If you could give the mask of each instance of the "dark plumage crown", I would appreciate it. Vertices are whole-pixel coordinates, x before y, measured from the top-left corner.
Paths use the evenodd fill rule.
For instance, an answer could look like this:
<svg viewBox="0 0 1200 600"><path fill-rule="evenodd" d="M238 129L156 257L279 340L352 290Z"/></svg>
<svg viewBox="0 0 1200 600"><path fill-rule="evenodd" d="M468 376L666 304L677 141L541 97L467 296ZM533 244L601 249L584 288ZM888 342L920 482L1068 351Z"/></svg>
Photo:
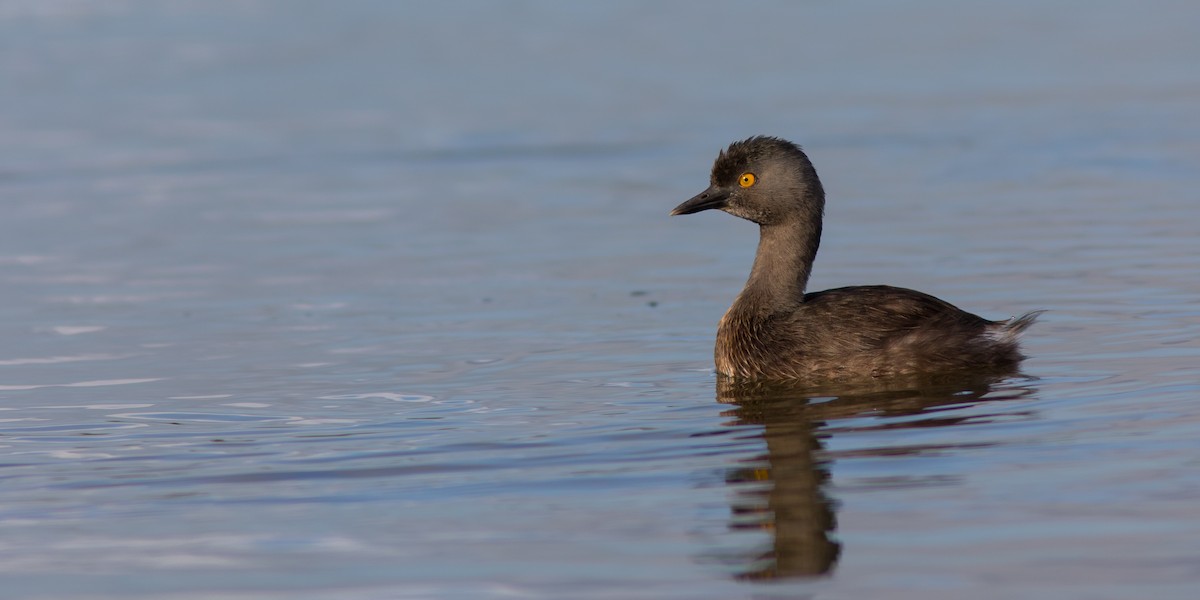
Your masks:
<svg viewBox="0 0 1200 600"><path fill-rule="evenodd" d="M811 163L801 148L792 142L776 137L759 135L751 137L745 140L732 143L729 147L720 153L713 166L711 178L711 183L725 183L733 181L741 175L749 165L765 158L776 156L782 157L789 156L807 166L807 170L812 170Z"/></svg>

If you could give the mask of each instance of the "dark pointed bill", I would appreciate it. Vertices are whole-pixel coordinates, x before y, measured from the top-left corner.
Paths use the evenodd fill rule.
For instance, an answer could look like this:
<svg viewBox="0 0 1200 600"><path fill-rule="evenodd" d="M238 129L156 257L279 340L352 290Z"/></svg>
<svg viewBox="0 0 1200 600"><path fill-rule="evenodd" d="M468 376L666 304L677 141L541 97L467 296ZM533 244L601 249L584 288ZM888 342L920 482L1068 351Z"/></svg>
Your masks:
<svg viewBox="0 0 1200 600"><path fill-rule="evenodd" d="M729 192L711 185L708 189L681 204L673 209L669 215L673 216L690 214L710 209L719 209L725 206L729 196Z"/></svg>

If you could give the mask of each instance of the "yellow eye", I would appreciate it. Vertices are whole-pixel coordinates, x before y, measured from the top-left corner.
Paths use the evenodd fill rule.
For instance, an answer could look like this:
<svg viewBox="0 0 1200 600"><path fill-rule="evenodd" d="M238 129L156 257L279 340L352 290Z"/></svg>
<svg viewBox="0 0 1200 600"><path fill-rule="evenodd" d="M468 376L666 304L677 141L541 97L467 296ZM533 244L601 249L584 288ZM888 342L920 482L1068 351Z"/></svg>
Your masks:
<svg viewBox="0 0 1200 600"><path fill-rule="evenodd" d="M741 175L739 181L739 185L744 188L750 187L754 185L756 181L756 176L751 173L745 173Z"/></svg>

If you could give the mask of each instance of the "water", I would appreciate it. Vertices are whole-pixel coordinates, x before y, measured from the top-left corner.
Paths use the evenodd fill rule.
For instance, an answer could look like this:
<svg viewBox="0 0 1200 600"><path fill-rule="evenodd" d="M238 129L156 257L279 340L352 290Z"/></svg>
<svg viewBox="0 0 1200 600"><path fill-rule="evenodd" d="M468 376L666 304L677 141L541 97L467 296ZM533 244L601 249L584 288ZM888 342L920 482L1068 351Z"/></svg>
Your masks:
<svg viewBox="0 0 1200 600"><path fill-rule="evenodd" d="M1200 12L1192 3L914 3L572 4L532 3L73 2L0 2L0 476L0 582L6 598L1131 598L1193 598L1200 587L1200 280L1197 276L1200 164ZM827 390L788 400L725 395L714 387L710 352L716 321L743 281L754 247L754 227L719 213L667 219L667 210L701 189L718 148L755 132L793 137L809 150L830 194L826 232L812 288L880 282L922 289L991 318L1048 308L1027 337L1025 377L900 391Z"/></svg>

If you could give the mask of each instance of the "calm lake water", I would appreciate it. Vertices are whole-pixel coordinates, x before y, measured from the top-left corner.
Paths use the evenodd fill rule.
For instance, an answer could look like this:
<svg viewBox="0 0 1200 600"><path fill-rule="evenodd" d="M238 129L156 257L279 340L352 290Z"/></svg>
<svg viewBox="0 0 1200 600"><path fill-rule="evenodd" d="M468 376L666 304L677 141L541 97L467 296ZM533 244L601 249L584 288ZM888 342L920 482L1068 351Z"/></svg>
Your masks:
<svg viewBox="0 0 1200 600"><path fill-rule="evenodd" d="M922 2L581 3L0 1L0 586L6 599L433 598L1190 599L1200 593L1200 4L1189 2ZM1048 308L1027 337L1023 376L894 390L846 389L757 396L718 390L710 361L715 324L745 279L757 237L752 225L718 213L668 219L669 209L705 187L712 158L728 142L762 132L798 140L809 151L829 191L828 222L811 289L878 282L917 288L993 319Z"/></svg>

